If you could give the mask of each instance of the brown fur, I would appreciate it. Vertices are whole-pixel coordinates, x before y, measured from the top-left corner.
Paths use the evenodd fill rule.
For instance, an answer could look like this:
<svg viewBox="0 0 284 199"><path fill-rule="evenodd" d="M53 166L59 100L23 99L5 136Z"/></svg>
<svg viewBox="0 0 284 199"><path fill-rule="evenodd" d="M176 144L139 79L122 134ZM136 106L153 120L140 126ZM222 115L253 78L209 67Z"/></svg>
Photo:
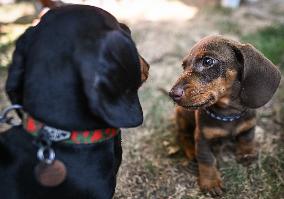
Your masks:
<svg viewBox="0 0 284 199"><path fill-rule="evenodd" d="M256 118L252 118L250 119L245 121L240 124L236 127L236 135L237 135L242 132L244 132L252 128L256 125Z"/></svg>
<svg viewBox="0 0 284 199"><path fill-rule="evenodd" d="M209 166L205 164L199 164L199 171L200 173L198 182L203 192L206 192L211 190L216 195L220 195L222 192L223 187L222 182L220 175L220 174L216 168L216 167Z"/></svg>
<svg viewBox="0 0 284 199"><path fill-rule="evenodd" d="M254 128L256 124L255 111L254 109L262 106L269 101L278 87L280 80L280 72L274 65L252 46L247 44L243 44L225 38L221 36L210 36L203 39L195 45L184 59L182 64L184 71L173 87L169 94L178 105L176 108L176 121L178 129L178 137L188 159L196 159L198 163L199 173L199 177L198 181L202 191L208 192L214 195L220 195L222 192L222 183L221 178L216 166L216 160L210 148L210 140L224 137L233 136L236 138L236 156L237 160L247 162L257 157L257 152L254 140ZM240 119L230 122L224 122L210 117L203 109L208 106L211 110L221 115L236 115L246 110Z"/></svg>
<svg viewBox="0 0 284 199"><path fill-rule="evenodd" d="M45 7L52 8L57 7L63 3L61 2L57 0L58 1L50 0L38 0L38 2L40 2L44 8Z"/></svg>
<svg viewBox="0 0 284 199"><path fill-rule="evenodd" d="M141 73L141 78L143 84L147 79L148 79L150 66L149 65L141 55L140 57L140 61Z"/></svg>
<svg viewBox="0 0 284 199"><path fill-rule="evenodd" d="M213 138L218 138L227 136L229 132L226 130L222 128L212 127L214 128L210 127L204 127L203 130L204 137L208 140L215 139Z"/></svg>

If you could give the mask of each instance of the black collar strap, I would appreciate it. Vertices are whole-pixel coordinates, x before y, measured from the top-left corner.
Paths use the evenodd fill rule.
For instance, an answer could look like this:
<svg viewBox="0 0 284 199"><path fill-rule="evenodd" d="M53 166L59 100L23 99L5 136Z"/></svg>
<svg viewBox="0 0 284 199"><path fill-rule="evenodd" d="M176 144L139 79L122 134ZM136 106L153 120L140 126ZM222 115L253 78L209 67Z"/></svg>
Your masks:
<svg viewBox="0 0 284 199"><path fill-rule="evenodd" d="M232 122L241 118L247 111L247 109L243 110L241 113L233 115L221 115L213 111L208 108L203 109L205 110L206 114L210 116L212 118L220 121L227 122Z"/></svg>

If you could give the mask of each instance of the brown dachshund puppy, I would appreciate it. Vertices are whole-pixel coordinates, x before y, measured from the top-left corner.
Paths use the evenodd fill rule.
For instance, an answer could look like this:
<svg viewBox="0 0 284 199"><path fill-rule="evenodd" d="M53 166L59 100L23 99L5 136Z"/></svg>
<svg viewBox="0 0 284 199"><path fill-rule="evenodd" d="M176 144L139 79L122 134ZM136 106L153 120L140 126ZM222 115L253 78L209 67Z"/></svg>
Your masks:
<svg viewBox="0 0 284 199"><path fill-rule="evenodd" d="M257 158L257 152L254 141L254 128L256 124L256 114L255 109L262 106L268 102L275 92L279 84L281 76L279 71L273 64L251 45L247 44L243 44L225 38L221 36L210 36L203 39L195 45L184 59L182 64L184 71L171 90L169 95L178 105L176 109L176 120L178 128L178 138L188 158L197 160L198 164L199 177L198 181L202 191L208 192L212 195L221 195L223 186L220 174L216 167L216 160L210 148L210 144L213 139L224 137L233 136L236 141L236 157L238 161L248 161Z"/></svg>

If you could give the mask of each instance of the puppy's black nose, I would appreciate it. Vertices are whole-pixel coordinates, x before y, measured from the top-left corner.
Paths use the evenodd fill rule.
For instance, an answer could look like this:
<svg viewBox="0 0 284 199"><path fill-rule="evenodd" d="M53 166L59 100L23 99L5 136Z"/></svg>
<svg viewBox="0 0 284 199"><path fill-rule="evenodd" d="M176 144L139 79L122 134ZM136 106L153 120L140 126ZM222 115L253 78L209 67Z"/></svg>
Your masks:
<svg viewBox="0 0 284 199"><path fill-rule="evenodd" d="M173 100L177 102L181 100L181 99L184 94L184 90L182 88L178 87L177 88L173 88L169 93L169 95Z"/></svg>

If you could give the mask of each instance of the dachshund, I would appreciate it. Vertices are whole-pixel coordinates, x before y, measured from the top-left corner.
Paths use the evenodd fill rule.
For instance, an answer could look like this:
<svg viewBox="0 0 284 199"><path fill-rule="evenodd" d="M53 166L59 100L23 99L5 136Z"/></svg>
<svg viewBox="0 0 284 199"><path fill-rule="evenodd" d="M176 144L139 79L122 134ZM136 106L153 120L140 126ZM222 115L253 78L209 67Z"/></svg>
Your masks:
<svg viewBox="0 0 284 199"><path fill-rule="evenodd" d="M183 60L182 66L184 70L168 94L173 100L178 105L175 110L175 115L178 133L177 138L183 149L187 158L197 161L198 169L198 183L202 191L214 196L223 194L223 186L219 171L218 172L216 160L210 148L213 142L221 138L230 137L234 139L236 143L236 158L239 162L248 163L252 160L257 158L258 154L254 138L254 131L256 124L256 113L255 109L261 107L269 101L277 89L281 78L280 71L266 58L256 49L251 44L244 44L217 35L206 37L193 46L189 53Z"/></svg>
<svg viewBox="0 0 284 199"><path fill-rule="evenodd" d="M17 112L22 119L23 124L12 128L0 134L0 199L7 199L107 199L111 199L114 195L116 184L116 176L120 166L122 157L121 137L120 128L136 127L143 122L143 114L137 92L140 86L148 77L149 65L139 54L131 37L130 29L124 24L119 23L114 16L99 8L85 5L69 5L52 9L45 14L37 25L28 29L17 41L11 64L9 68L6 89L9 98L13 105L21 105L23 109Z"/></svg>

